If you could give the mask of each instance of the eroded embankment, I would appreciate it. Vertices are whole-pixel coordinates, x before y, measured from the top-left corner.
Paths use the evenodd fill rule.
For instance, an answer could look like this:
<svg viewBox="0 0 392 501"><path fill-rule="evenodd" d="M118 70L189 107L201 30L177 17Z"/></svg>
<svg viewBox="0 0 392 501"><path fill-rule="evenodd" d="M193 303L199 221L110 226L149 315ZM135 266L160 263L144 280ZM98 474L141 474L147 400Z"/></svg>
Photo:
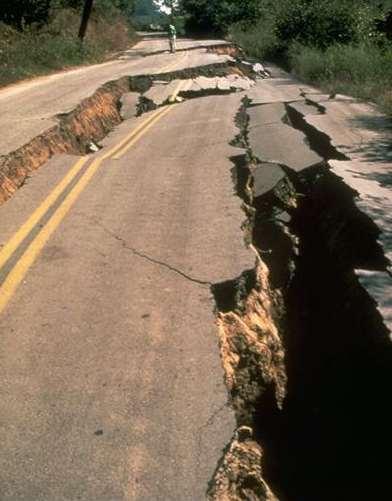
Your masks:
<svg viewBox="0 0 392 501"><path fill-rule="evenodd" d="M121 97L129 92L145 93L153 84L154 80L169 81L180 79L195 78L201 76L223 76L235 71L236 65L231 62L225 62L160 74L126 77L107 83L97 90L94 95L86 99L70 113L58 115L58 124L20 148L0 159L0 203L6 201L25 181L29 174L47 162L53 155L64 153L82 155L89 153L89 144L98 142L104 138L113 128L121 123ZM142 103L139 108L139 115L144 111Z"/></svg>
<svg viewBox="0 0 392 501"><path fill-rule="evenodd" d="M392 443L388 426L392 418L388 397L392 381L392 350L389 334L373 300L361 286L355 274L355 269L386 270L389 264L378 242L379 228L355 205L357 194L329 170L328 159L342 157L317 130L308 131L293 111L282 120L307 134L309 143L325 160L301 171L255 158L248 141L248 104L246 100L237 118L241 132L235 144L246 148L246 153L234 158L237 193L242 199L247 219L243 228L246 241L251 244L257 255L255 269L230 282L214 285L222 360L232 404L236 412L239 430L225 454L209 489L210 499L282 499L303 501L332 500L386 499L389 488L389 453ZM266 192L256 190L259 175L270 175L274 169L279 170L276 184Z"/></svg>
<svg viewBox="0 0 392 501"><path fill-rule="evenodd" d="M98 89L93 96L85 100L72 112L59 117L59 124L38 136L17 150L1 158L0 163L0 204L8 199L24 182L29 173L35 170L47 162L53 155L62 153L85 154L88 150L88 146L91 141L100 141L113 127L121 122L119 110L119 101L122 94L129 91L129 82L126 77L116 82L111 82Z"/></svg>

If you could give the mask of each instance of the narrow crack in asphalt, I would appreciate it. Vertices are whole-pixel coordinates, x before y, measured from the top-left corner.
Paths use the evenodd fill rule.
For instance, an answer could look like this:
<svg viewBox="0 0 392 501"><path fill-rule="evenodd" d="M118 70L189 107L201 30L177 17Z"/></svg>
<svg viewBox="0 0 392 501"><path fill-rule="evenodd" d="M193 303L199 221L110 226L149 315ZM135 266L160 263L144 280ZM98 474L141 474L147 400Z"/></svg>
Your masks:
<svg viewBox="0 0 392 501"><path fill-rule="evenodd" d="M212 414L206 422L206 423L201 426L200 427L197 431L197 447L198 451L197 458L197 465L198 469L200 468L201 464L201 459L203 447L202 442L203 437L202 435L204 430L208 429L214 422L221 412L225 410L228 406L230 406L229 402L227 402L224 404Z"/></svg>
<svg viewBox="0 0 392 501"><path fill-rule="evenodd" d="M157 265L177 274L183 278L191 282L199 285L208 286L212 286L212 283L208 281L203 281L191 276L169 264L152 257L145 253L136 249L136 248L130 246L127 241L101 224L98 225L109 235L116 240L122 244L122 247L131 252L136 256L149 262Z"/></svg>

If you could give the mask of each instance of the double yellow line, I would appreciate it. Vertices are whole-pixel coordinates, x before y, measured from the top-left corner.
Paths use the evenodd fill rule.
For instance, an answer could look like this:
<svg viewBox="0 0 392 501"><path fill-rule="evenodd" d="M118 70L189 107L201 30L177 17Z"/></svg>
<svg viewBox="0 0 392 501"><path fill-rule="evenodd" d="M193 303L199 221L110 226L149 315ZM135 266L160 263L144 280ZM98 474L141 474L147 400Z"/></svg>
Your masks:
<svg viewBox="0 0 392 501"><path fill-rule="evenodd" d="M0 250L0 273L25 240L37 226L44 216L48 213L64 194L64 199L55 210L28 246L7 275L4 281L0 286L0 314L4 311L11 298L44 247L101 166L104 161L110 158L117 160L123 157L125 153L141 139L153 126L172 110L174 106L165 106L154 113L121 141L103 155L95 159L72 188L72 184L88 163L90 157L84 157L79 160L28 219ZM161 72L168 72L174 70L177 65L188 56L186 52L181 59L173 62L161 69Z"/></svg>
<svg viewBox="0 0 392 501"><path fill-rule="evenodd" d="M84 157L80 159L20 228L3 247L0 252L0 272L22 243L37 226L40 221L64 194L69 190L64 199L46 222L8 274L0 287L0 314L4 311L11 298L44 247L98 170L104 161L110 158L119 159L134 145L160 120L176 106L167 106L155 112L121 141L103 155L95 159L72 188L72 184L89 161L89 157Z"/></svg>

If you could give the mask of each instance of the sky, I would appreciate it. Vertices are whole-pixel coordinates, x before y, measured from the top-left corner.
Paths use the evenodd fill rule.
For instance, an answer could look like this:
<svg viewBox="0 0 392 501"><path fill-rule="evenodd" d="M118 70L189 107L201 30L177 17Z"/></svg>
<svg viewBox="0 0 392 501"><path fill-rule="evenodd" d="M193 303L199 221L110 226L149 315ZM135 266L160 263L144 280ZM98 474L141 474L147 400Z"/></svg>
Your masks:
<svg viewBox="0 0 392 501"><path fill-rule="evenodd" d="M166 7L163 5L164 1L162 0L154 0L155 3L159 6L160 10L168 14L170 13L170 8Z"/></svg>

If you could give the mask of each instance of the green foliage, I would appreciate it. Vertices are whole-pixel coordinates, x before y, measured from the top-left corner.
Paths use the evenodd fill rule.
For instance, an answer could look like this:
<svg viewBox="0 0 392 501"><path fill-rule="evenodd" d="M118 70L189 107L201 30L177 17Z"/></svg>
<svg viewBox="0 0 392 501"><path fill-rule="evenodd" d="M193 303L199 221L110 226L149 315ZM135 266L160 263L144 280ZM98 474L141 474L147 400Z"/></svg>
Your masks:
<svg viewBox="0 0 392 501"><path fill-rule="evenodd" d="M259 15L262 3L258 0L182 0L181 7L188 19L188 27L191 31L202 32L226 32L231 24L238 22L243 21L249 21L257 19Z"/></svg>
<svg viewBox="0 0 392 501"><path fill-rule="evenodd" d="M276 59L281 50L281 43L274 28L274 24L269 22L268 18L263 18L253 25L244 24L243 22L232 25L229 30L229 37L236 42L236 44L246 49L247 54L253 57L261 59L267 59L271 60Z"/></svg>
<svg viewBox="0 0 392 501"><path fill-rule="evenodd" d="M132 22L138 29L142 30L146 30L150 29L151 25L158 26L163 26L166 16L161 13L158 8L154 0L136 0L134 12L132 18Z"/></svg>
<svg viewBox="0 0 392 501"><path fill-rule="evenodd" d="M136 0L135 5L134 12L135 16L139 17L142 16L148 17L149 16L154 17L159 16L160 18L160 14L156 5L153 0Z"/></svg>
<svg viewBox="0 0 392 501"><path fill-rule="evenodd" d="M264 0L258 12L259 16L258 21L251 23L241 22L230 29L233 39L239 43L244 44L244 48L258 54L262 57L281 56L295 43L325 49L334 44L349 44L353 43L385 45L386 39L384 34L377 30L377 26L386 14L386 7L370 0L280 0L279 2L271 0Z"/></svg>
<svg viewBox="0 0 392 501"><path fill-rule="evenodd" d="M311 45L321 47L326 47L335 42L347 43L353 40L355 36L355 14L352 8L352 2L343 0L338 1L324 0L311 1L305 0L284 1L284 8L281 12L281 15L277 16L275 22L275 29L280 40L288 47L292 41L297 41L307 45Z"/></svg>
<svg viewBox="0 0 392 501"><path fill-rule="evenodd" d="M392 82L392 57L391 50L379 50L376 46L372 46L367 44L350 44L344 45L340 44L332 45L324 51L315 47L304 46L297 44L290 49L290 57L291 65L299 77L316 82L326 82L333 83L335 80L345 84L362 85L368 81L374 80L380 82L388 83Z"/></svg>
<svg viewBox="0 0 392 501"><path fill-rule="evenodd" d="M27 24L37 23L44 24L48 19L50 4L50 0L1 0L2 4L0 12L0 21L14 26L20 30Z"/></svg>
<svg viewBox="0 0 392 501"><path fill-rule="evenodd" d="M388 23L392 23L392 0L264 0L261 4L258 19L252 23L243 21L230 27L230 37L250 55L263 59L277 59L281 62L288 62L289 66L300 78L320 86L329 91L344 93L375 101L387 112L392 114L392 41L388 41Z"/></svg>
<svg viewBox="0 0 392 501"><path fill-rule="evenodd" d="M124 13L129 20L134 13L135 5L135 0L95 0L94 4L95 11L107 17L112 16L119 12Z"/></svg>
<svg viewBox="0 0 392 501"><path fill-rule="evenodd" d="M392 46L381 50L378 46L366 44L339 44L333 45L324 50L314 47L305 46L298 44L293 45L290 51L290 59L293 70L299 77L309 82L317 84L329 91L352 95L377 102L387 113L392 114Z"/></svg>
<svg viewBox="0 0 392 501"><path fill-rule="evenodd" d="M25 25L22 32L10 26L0 22L0 85L4 85L18 80L85 63L92 63L104 60L107 53L127 48L136 37L123 17L116 10L116 17L106 18L95 13L90 23L85 42L82 46L77 37L80 20L80 13L73 9L57 9L50 15L50 22L43 26Z"/></svg>
<svg viewBox="0 0 392 501"><path fill-rule="evenodd" d="M27 26L34 24L42 26L48 23L52 12L62 9L67 9L71 8L80 11L84 5L84 0L1 0L0 21L15 27L21 31ZM101 15L110 16L119 11L130 17L134 10L135 4L135 0L95 0L94 5L95 11Z"/></svg>

